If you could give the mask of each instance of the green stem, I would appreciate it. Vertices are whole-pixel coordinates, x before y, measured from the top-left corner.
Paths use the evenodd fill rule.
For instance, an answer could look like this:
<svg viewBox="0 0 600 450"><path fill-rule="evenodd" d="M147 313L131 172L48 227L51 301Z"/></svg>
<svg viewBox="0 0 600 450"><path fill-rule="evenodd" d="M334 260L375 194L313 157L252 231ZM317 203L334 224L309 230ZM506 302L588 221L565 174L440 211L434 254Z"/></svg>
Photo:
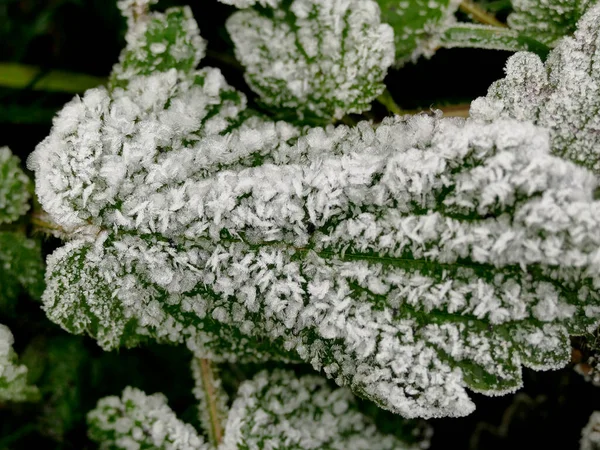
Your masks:
<svg viewBox="0 0 600 450"><path fill-rule="evenodd" d="M0 86L5 87L19 89L30 89L40 91L47 91L73 93L79 93L99 85L105 84L107 80L105 78L88 75L57 70L45 71L38 67L31 66L14 63L0 63Z"/></svg>
<svg viewBox="0 0 600 450"><path fill-rule="evenodd" d="M385 89L384 91L376 100L387 109L389 113L395 114L400 115L406 114L402 110L397 104L388 89Z"/></svg>
<svg viewBox="0 0 600 450"><path fill-rule="evenodd" d="M510 51L531 51L545 58L550 50L546 45L532 38L523 35L512 29L486 25L471 24L463 23L457 23L445 29L440 38L440 47L453 48L457 47L490 49Z"/></svg>
<svg viewBox="0 0 600 450"><path fill-rule="evenodd" d="M459 7L461 11L470 16L474 20L480 23L497 27L507 27L507 25L502 22L498 20L491 14L478 5L474 3L470 0L462 0L462 1Z"/></svg>

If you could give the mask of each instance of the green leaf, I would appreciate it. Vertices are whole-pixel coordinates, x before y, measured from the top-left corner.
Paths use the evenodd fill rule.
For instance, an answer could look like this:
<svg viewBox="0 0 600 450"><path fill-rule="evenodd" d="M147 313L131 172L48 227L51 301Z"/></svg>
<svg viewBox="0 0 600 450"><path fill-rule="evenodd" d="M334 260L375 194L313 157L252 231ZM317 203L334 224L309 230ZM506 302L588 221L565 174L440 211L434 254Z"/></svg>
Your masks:
<svg viewBox="0 0 600 450"><path fill-rule="evenodd" d="M588 8L592 6L595 0L512 0L513 11L508 17L507 21L511 28L532 37L547 45L554 46L559 39L574 32L578 21Z"/></svg>
<svg viewBox="0 0 600 450"><path fill-rule="evenodd" d="M12 154L8 147L0 147L0 224L7 223L15 221L29 210L29 202L31 195L31 182L20 167L20 160Z"/></svg>
<svg viewBox="0 0 600 450"><path fill-rule="evenodd" d="M390 24L394 29L396 52L396 61L398 65L410 61L415 61L422 56L430 57L439 45L439 39L445 29L455 22L454 14L458 8L461 0L376 0L381 7L382 20Z"/></svg>
<svg viewBox="0 0 600 450"><path fill-rule="evenodd" d="M166 397L160 393L148 395L136 388L128 387L123 392L122 397L107 397L100 400L95 409L90 412L87 417L89 427L88 432L90 439L98 443L100 449L129 449L133 447L143 449L188 450L188 449L207 450L211 448L195 430L191 425L183 423L168 406Z"/></svg>
<svg viewBox="0 0 600 450"><path fill-rule="evenodd" d="M198 27L189 7L168 8L164 13L155 12L147 13L135 18L129 17L130 25L126 35L127 47L122 51L119 62L114 68L111 78L111 85L116 86L121 86L132 78L138 75L148 75L173 69L189 72L196 68L205 53L206 43L200 36ZM126 3L120 5L126 14Z"/></svg>
<svg viewBox="0 0 600 450"><path fill-rule="evenodd" d="M39 392L37 387L28 384L27 377L27 366L17 364L18 358L12 347L15 339L7 326L0 324L0 402L14 402L35 401L39 400Z"/></svg>
<svg viewBox="0 0 600 450"><path fill-rule="evenodd" d="M18 89L30 89L38 91L75 93L81 93L90 88L106 83L106 79L85 74L74 73L65 71L55 70L44 72L41 68L37 67L13 63L0 63L0 86Z"/></svg>
<svg viewBox="0 0 600 450"><path fill-rule="evenodd" d="M374 0L353 0L344 3L318 0L296 0L275 10L261 11L249 9L234 13L228 20L226 26L234 43L237 58L246 68L245 79L266 107L292 112L301 120L313 117L328 119L338 119L349 113L359 113L370 108L370 103L384 91L383 80L389 67L393 61L393 32L388 25L380 23L380 11Z"/></svg>
<svg viewBox="0 0 600 450"><path fill-rule="evenodd" d="M471 115L476 118L490 121L500 117L531 121L550 130L552 141L552 152L556 155L567 158L592 170L596 173L600 172L600 4L596 4L581 18L574 36L562 39L544 63L536 55L529 53L518 53L509 59L506 69L506 77L494 83L490 88L486 97L477 99L471 106Z"/></svg>
<svg viewBox="0 0 600 450"><path fill-rule="evenodd" d="M246 381L240 386L237 397L233 403L226 426L223 448L232 449L252 449L273 448L289 450L345 449L362 450L404 450L421 448L418 444L414 446L403 442L392 436L379 433L373 424L359 412L351 392L346 389L331 389L322 377L306 376L298 377L291 371L277 370L271 373L264 371L259 373L251 380Z"/></svg>

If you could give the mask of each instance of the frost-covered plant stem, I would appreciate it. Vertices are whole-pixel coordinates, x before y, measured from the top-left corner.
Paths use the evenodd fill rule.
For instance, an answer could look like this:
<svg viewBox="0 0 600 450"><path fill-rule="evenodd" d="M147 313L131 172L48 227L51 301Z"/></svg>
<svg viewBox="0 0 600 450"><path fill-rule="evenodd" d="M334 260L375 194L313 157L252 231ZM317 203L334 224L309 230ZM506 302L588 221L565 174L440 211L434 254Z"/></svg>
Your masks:
<svg viewBox="0 0 600 450"><path fill-rule="evenodd" d="M197 358L194 362L193 372L196 378L198 378L196 391L201 400L200 407L200 415L210 440L215 448L221 444L224 432L223 427L223 423L227 416L227 412L223 401L223 394L213 364L210 360L202 358Z"/></svg>

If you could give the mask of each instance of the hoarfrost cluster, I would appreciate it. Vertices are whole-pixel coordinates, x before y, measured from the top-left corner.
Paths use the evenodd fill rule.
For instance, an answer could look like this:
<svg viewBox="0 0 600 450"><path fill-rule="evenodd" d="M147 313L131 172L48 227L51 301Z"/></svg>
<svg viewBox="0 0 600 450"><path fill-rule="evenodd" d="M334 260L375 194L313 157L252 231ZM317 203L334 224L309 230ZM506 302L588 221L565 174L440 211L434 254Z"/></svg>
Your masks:
<svg viewBox="0 0 600 450"><path fill-rule="evenodd" d="M13 349L14 338L9 328L0 323L0 401L5 402L9 401L14 402L18 402L36 400L39 395L37 388L28 384L27 379L27 367L19 364L17 356Z"/></svg>

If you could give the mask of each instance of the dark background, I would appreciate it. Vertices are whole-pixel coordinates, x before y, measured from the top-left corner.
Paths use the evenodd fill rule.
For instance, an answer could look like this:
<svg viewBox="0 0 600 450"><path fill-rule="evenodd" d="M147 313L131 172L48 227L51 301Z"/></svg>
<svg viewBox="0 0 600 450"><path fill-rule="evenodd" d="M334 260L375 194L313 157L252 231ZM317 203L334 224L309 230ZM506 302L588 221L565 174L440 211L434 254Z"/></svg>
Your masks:
<svg viewBox="0 0 600 450"><path fill-rule="evenodd" d="M50 366L55 362L44 354L52 342L64 340L84 355L69 367L74 368L65 388L78 396L73 407L80 413L69 413L70 421L62 436L52 436L31 424L42 413L43 405L21 405L15 408L0 407L0 449L41 448L83 449L95 447L87 441L84 415L101 396L119 393L125 385L137 385L150 393L162 390L169 398L170 404L182 419L197 425L187 351L157 346L104 354L90 339L68 336L46 319L38 304L28 299L22 299L14 313L4 317L0 313L0 322L8 324L15 335L19 353L34 347ZM581 429L594 409L600 409L600 389L588 383L569 366L561 371L539 373L524 369L524 388L515 395L493 398L472 394L477 406L476 412L467 418L430 420L435 430L431 449L468 449L477 450L550 448L555 449L578 449ZM40 77L47 71L58 69L106 77L124 45L124 22L112 0L0 0L0 62L16 62L40 67ZM502 76L504 64L509 54L505 52L465 49L439 50L433 58L390 71L386 79L388 88L398 104L405 110L428 109L433 106L464 104L485 93L490 83ZM31 85L20 89L5 88L0 83L0 145L8 145L23 160L49 132L53 115L73 94L55 93L33 90ZM230 84L245 92L252 102L253 95L246 85L239 67L229 62L233 57L232 46L222 25L232 9L213 0L189 0L204 38L208 40L209 50L201 65L220 67ZM386 431L401 427L401 420L388 414L377 412L365 402L364 406L376 419L379 426ZM223 370L224 376L233 378L232 387L239 379L229 373L244 372L244 368L225 366ZM376 120L386 115L383 107L375 105L371 114ZM52 239L45 239L44 252L50 252L58 243ZM161 1L160 8L185 2ZM584 347L579 339L573 345Z"/></svg>

